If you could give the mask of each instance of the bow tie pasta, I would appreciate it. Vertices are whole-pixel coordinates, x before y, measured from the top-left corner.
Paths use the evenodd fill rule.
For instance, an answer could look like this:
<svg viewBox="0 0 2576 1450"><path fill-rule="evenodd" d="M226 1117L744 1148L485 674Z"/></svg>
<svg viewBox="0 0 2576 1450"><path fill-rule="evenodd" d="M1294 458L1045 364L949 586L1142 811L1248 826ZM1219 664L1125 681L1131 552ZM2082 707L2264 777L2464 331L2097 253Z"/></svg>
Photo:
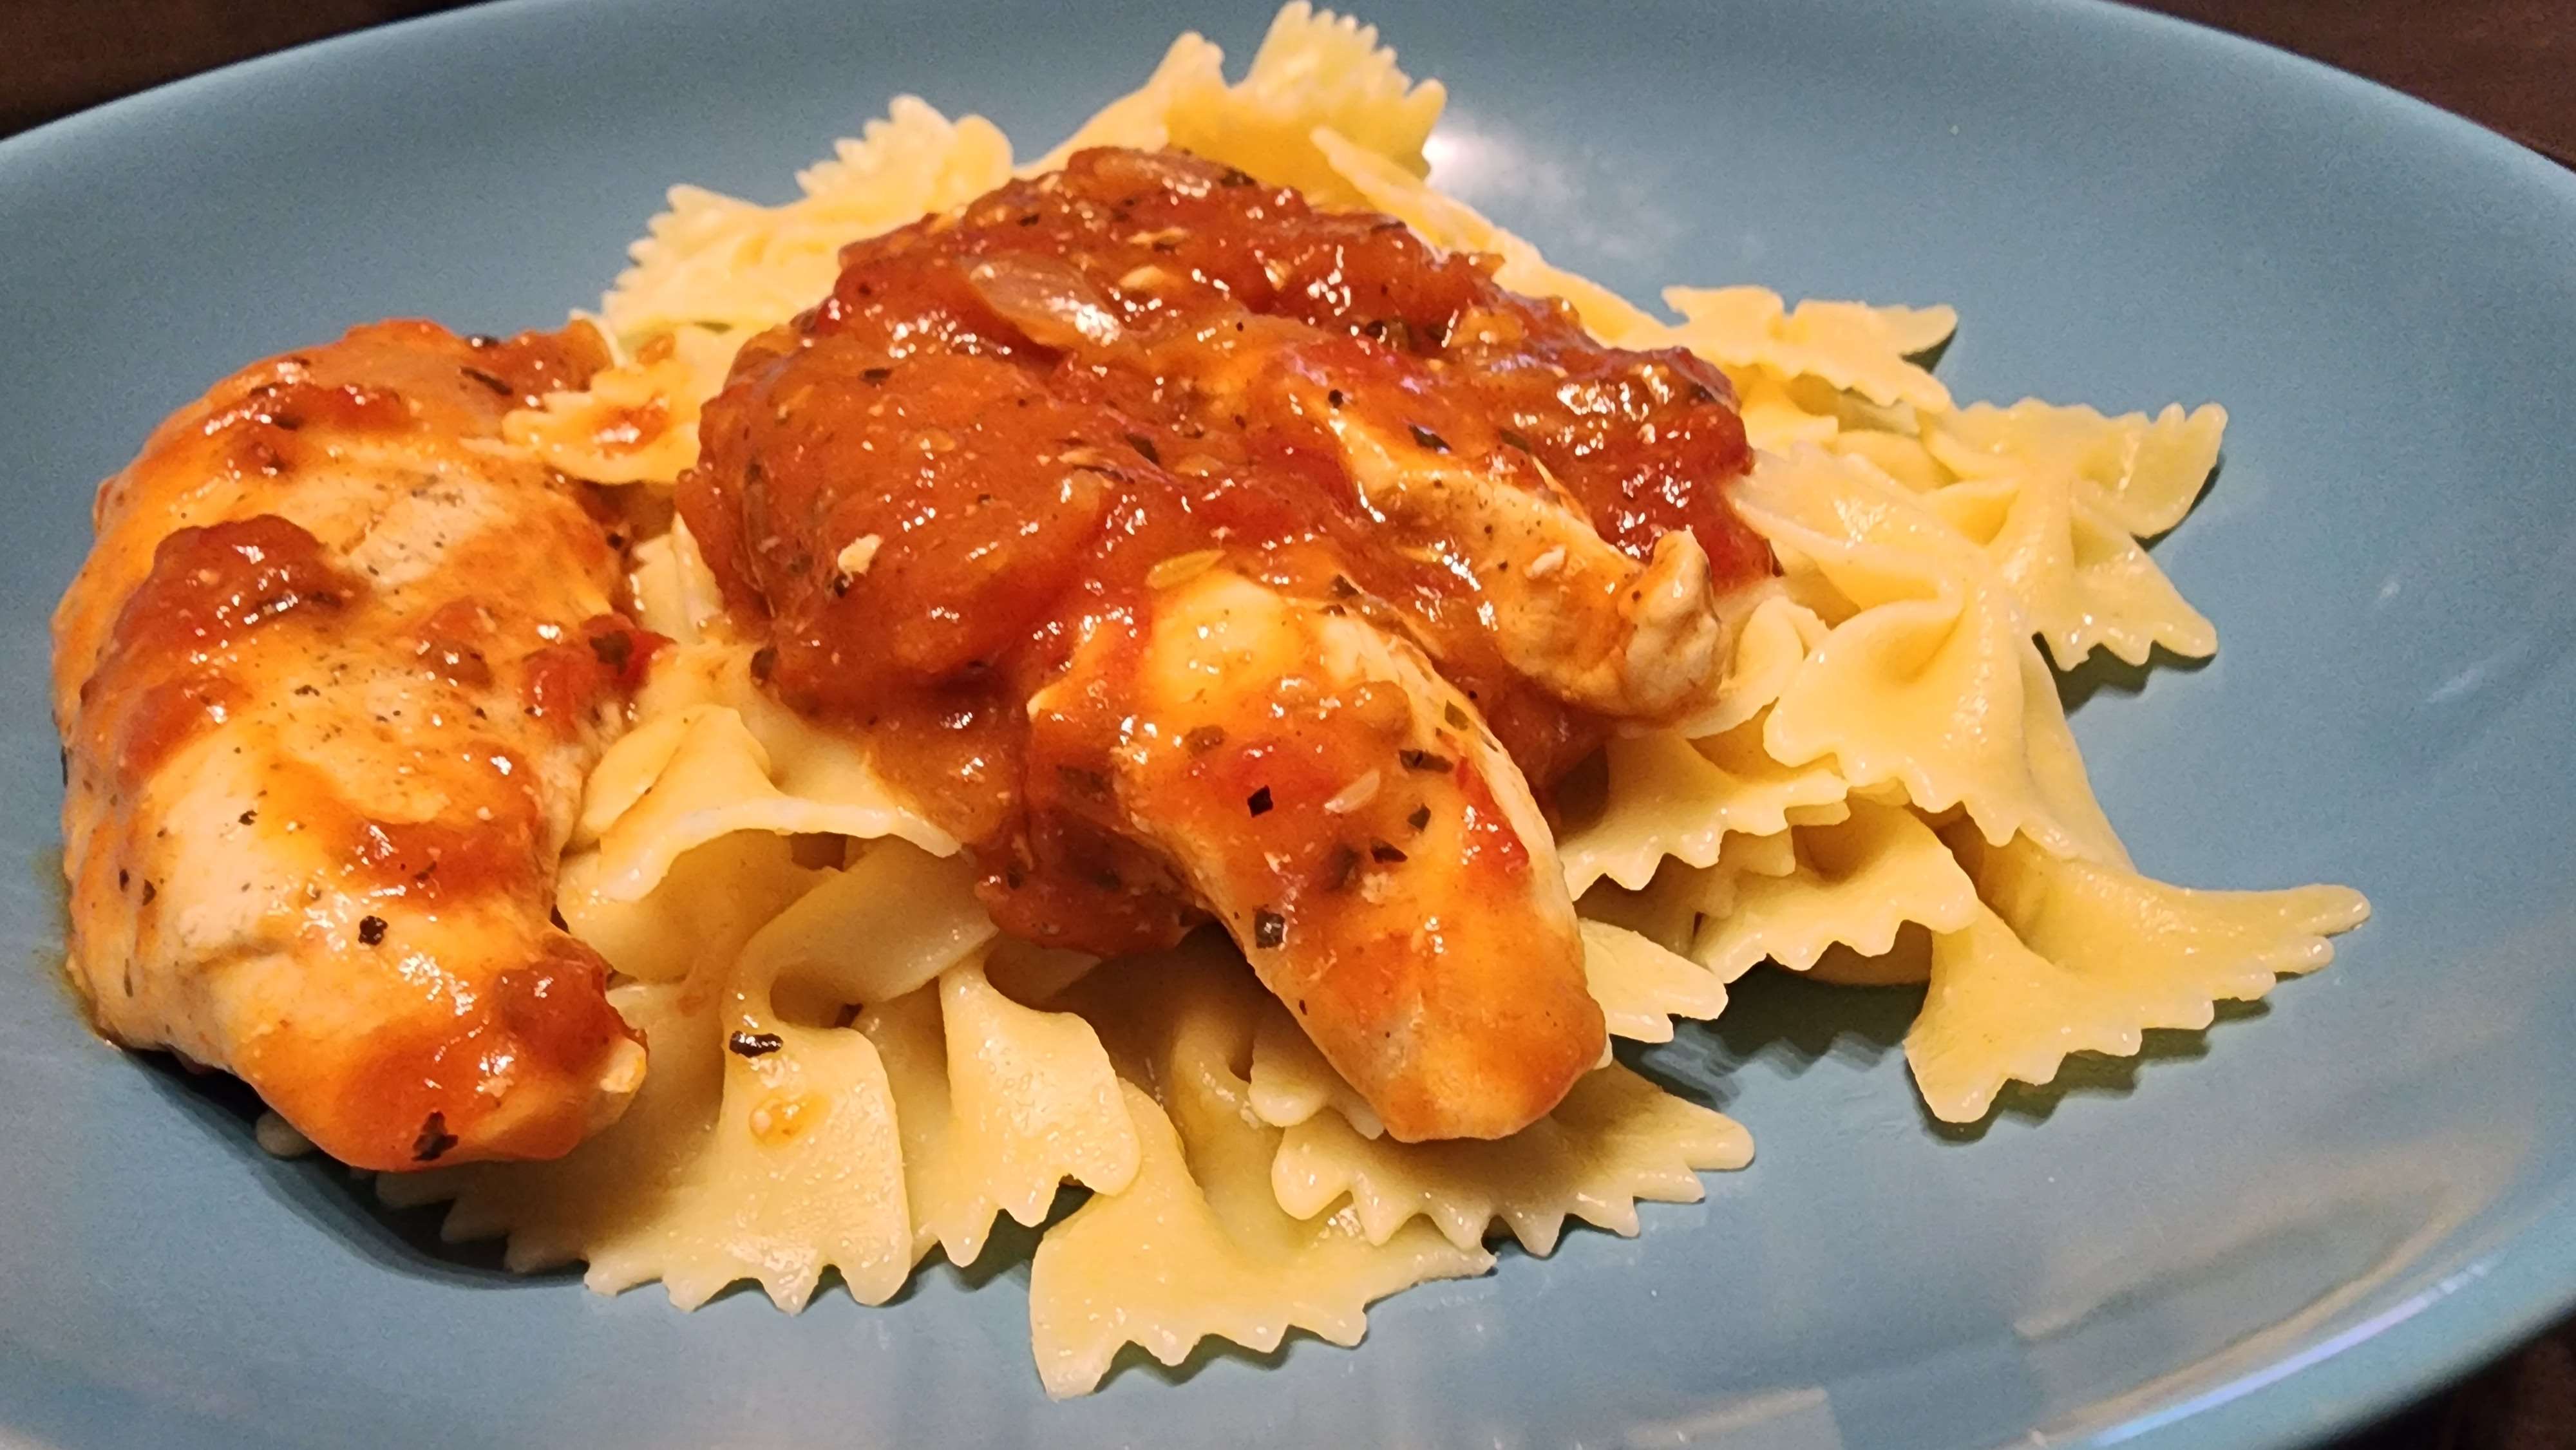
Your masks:
<svg viewBox="0 0 2576 1450"><path fill-rule="evenodd" d="M650 1040L651 1072L627 1115L557 1163L473 1166L381 1180L388 1199L447 1202L451 1237L505 1235L514 1269L582 1260L603 1292L658 1279L683 1308L745 1278L794 1311L832 1268L862 1303L887 1301L931 1252L965 1265L984 1253L1002 1216L1042 1230L1028 1290L1039 1374L1051 1395L1088 1392L1128 1343L1171 1365L1208 1335L1266 1351L1294 1326L1351 1345L1373 1300L1425 1280L1487 1272L1496 1233L1548 1254L1570 1218L1633 1235L1640 1201L1694 1201L1701 1172L1745 1167L1753 1150L1744 1128L1605 1057L1547 1117L1498 1141L1398 1142L1221 938L1113 963L1002 938L978 901L957 843L880 780L862 753L771 699L685 526L641 541L631 583L641 622L668 638L628 733L594 774L561 880L562 917L620 973L615 1004ZM2211 653L2216 637L2141 545L2182 521L2215 466L2226 414L2215 406L2119 416L2037 402L1959 405L1926 362L1959 325L1952 309L1785 300L1761 287L1672 288L1665 319L1547 263L1536 248L1432 187L1423 153L1445 93L1406 77L1370 28L1294 3L1281 12L1243 81L1226 82L1216 46L1185 35L1144 83L1017 175L1046 171L1080 146L1185 147L1330 206L1387 212L1442 248L1492 254L1503 286L1564 301L1595 336L1623 347L1689 349L1728 377L1760 459L1731 502L1777 557L1778 575L1725 604L1730 659L1715 692L1677 725L1615 736L1550 823L1580 912L1585 974L1612 1036L1657 1043L1724 1010L1728 983L1759 965L1926 992L1905 1051L1925 1104L1950 1122L1981 1118L2006 1082L2047 1083L2069 1052L2135 1053L2144 1028L2206 1026L2213 1006L2318 967L2368 907L2346 888L2197 892L2138 875L2093 796L2051 674L2103 649L2127 662ZM839 247L964 203L1015 175L1012 146L993 125L903 98L769 208L680 186L601 307L619 364L510 418L507 440L573 476L665 494L698 457L698 419L746 336L792 317L831 287Z"/></svg>

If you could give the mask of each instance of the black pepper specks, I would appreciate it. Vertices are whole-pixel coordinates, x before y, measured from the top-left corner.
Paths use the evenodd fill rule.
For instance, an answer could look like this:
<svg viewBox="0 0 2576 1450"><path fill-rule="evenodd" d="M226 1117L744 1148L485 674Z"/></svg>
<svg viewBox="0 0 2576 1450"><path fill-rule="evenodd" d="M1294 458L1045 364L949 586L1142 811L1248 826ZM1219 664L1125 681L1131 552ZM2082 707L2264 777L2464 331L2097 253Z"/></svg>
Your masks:
<svg viewBox="0 0 2576 1450"><path fill-rule="evenodd" d="M623 672L632 659L633 637L624 630L590 636L589 645L596 658L609 669Z"/></svg>
<svg viewBox="0 0 2576 1450"><path fill-rule="evenodd" d="M140 902L145 905L151 904L157 896L157 885L148 879L144 884Z"/></svg>
<svg viewBox="0 0 2576 1450"><path fill-rule="evenodd" d="M1440 453L1450 452L1450 446L1439 434L1419 424L1408 424L1408 428L1413 439L1417 445L1429 451Z"/></svg>
<svg viewBox="0 0 2576 1450"><path fill-rule="evenodd" d="M1405 852L1391 843L1381 840L1373 842L1370 849L1371 859L1381 864L1399 864L1405 862L1408 858Z"/></svg>
<svg viewBox="0 0 2576 1450"><path fill-rule="evenodd" d="M419 1163L429 1163L437 1160L461 1140L447 1132L443 1112L433 1111L427 1115L413 1145L413 1160Z"/></svg>
<svg viewBox="0 0 2576 1450"><path fill-rule="evenodd" d="M871 385L881 384L891 376L892 368L880 366L864 369L860 374L861 379Z"/></svg>
<svg viewBox="0 0 2576 1450"><path fill-rule="evenodd" d="M1203 755L1223 744L1226 738L1226 731L1219 725L1203 725L1192 729L1183 736L1183 744L1192 754Z"/></svg>
<svg viewBox="0 0 2576 1450"><path fill-rule="evenodd" d="M503 397L518 397L518 390L508 382L487 371L468 366L460 369L464 376Z"/></svg>
<svg viewBox="0 0 2576 1450"><path fill-rule="evenodd" d="M1496 435L1501 442L1526 454L1535 455L1536 450L1529 439L1521 433L1511 428L1504 427L1496 429Z"/></svg>
<svg viewBox="0 0 2576 1450"><path fill-rule="evenodd" d="M240 825L249 826L256 822L258 814L256 808L242 811L237 819Z"/></svg>
<svg viewBox="0 0 2576 1450"><path fill-rule="evenodd" d="M1428 804L1420 805L1406 817L1407 824L1413 830L1418 832L1427 827L1431 818L1431 811Z"/></svg>
<svg viewBox="0 0 2576 1450"><path fill-rule="evenodd" d="M358 928L358 936L361 943L370 946L378 945L385 939L388 929L388 924L383 918L373 915L367 915L361 919Z"/></svg>
<svg viewBox="0 0 2576 1450"><path fill-rule="evenodd" d="M728 1051L746 1059L755 1059L777 1052L783 1048L783 1039L776 1033L736 1031L729 1036L727 1044Z"/></svg>
<svg viewBox="0 0 2576 1450"><path fill-rule="evenodd" d="M1254 945L1261 949L1277 949L1284 944L1287 927L1286 919L1282 914L1265 908L1256 910L1254 917Z"/></svg>
<svg viewBox="0 0 2576 1450"><path fill-rule="evenodd" d="M1332 408L1339 409L1346 405L1346 396L1343 391L1337 388L1328 389L1327 398L1328 403Z"/></svg>
<svg viewBox="0 0 2576 1450"><path fill-rule="evenodd" d="M1431 751L1413 748L1399 750L1399 759L1404 768L1409 771L1425 773L1445 773L1454 768L1455 760Z"/></svg>
<svg viewBox="0 0 2576 1450"><path fill-rule="evenodd" d="M1347 888L1356 876L1361 856L1357 849L1346 843L1337 844L1328 858L1323 874L1324 888L1329 891L1339 891Z"/></svg>
<svg viewBox="0 0 2576 1450"><path fill-rule="evenodd" d="M1161 463L1158 449L1149 437L1135 432L1123 435L1126 442L1149 463L1159 467Z"/></svg>
<svg viewBox="0 0 2576 1450"><path fill-rule="evenodd" d="M1254 791L1247 797L1246 806L1249 816L1258 817L1268 813L1274 808L1274 800L1271 788L1265 785Z"/></svg>

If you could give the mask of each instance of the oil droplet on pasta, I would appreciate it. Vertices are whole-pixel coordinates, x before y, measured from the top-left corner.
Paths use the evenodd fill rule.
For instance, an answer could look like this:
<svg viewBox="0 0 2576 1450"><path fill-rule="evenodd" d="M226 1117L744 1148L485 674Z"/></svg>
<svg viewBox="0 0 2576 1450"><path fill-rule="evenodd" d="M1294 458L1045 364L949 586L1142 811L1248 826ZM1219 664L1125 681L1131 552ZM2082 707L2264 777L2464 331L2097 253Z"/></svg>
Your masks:
<svg viewBox="0 0 2576 1450"><path fill-rule="evenodd" d="M748 1125L755 1140L766 1146L782 1146L822 1120L826 1106L809 1093L778 1094L754 1106L749 1115Z"/></svg>

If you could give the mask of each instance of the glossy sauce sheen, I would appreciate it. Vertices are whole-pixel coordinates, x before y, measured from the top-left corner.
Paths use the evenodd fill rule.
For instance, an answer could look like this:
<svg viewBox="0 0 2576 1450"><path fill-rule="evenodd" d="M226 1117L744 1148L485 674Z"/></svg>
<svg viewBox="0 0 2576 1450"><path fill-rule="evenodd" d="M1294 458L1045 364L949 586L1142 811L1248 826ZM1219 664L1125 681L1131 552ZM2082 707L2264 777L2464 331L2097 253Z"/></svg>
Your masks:
<svg viewBox="0 0 2576 1450"><path fill-rule="evenodd" d="M365 1168L561 1153L621 1104L640 1055L606 997L601 960L550 923L554 864L582 783L654 645L610 608L618 557L609 526L578 487L493 451L504 411L580 381L605 360L589 330L471 342L424 323L387 323L244 371L165 424L135 463L101 488L98 545L56 614L55 707L65 736L73 972L108 1034L237 1072L327 1152Z"/></svg>
<svg viewBox="0 0 2576 1450"><path fill-rule="evenodd" d="M1335 439L1344 423L1535 494L1559 485L1611 545L1642 561L1669 530L1696 537L1721 588L1769 573L1769 551L1728 509L1723 489L1750 457L1723 375L1685 352L1625 352L1595 343L1565 308L1497 288L1488 258L1442 255L1389 218L1314 212L1299 196L1178 154L1088 151L1058 174L1005 187L964 209L848 248L833 296L801 320L751 342L705 417L703 465L683 483L681 507L738 616L765 622L767 681L791 705L865 729L889 771L977 851L996 919L1018 934L1109 953L1168 941L1196 910L1091 804L1107 766L1058 745L1033 762L1028 703L1102 633L1140 634L1161 578L1216 560L1289 596L1346 609L1422 646L1533 781L1548 782L1596 746L1605 724L1508 665L1485 590L1453 563L1452 540L1389 528ZM1314 842L1326 865L1383 837ZM1090 733L1105 751L1115 718Z"/></svg>

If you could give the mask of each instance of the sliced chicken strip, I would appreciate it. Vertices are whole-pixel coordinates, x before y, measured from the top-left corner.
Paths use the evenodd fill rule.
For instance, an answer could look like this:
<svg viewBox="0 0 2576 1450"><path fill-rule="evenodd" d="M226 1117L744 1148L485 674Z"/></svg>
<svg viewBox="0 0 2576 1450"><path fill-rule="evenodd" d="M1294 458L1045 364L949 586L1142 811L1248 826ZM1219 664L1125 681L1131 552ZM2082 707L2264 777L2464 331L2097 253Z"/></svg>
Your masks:
<svg viewBox="0 0 2576 1450"><path fill-rule="evenodd" d="M1531 488L1497 470L1501 454L1464 462L1419 442L1395 443L1345 413L1328 412L1329 423L1367 506L1472 581L1491 606L1494 643L1515 669L1572 704L1621 719L1653 719L1675 715L1706 696L1724 668L1724 643L1708 557L1691 532L1664 532L1642 565L1603 540L1575 503L1555 488Z"/></svg>
<svg viewBox="0 0 2576 1450"><path fill-rule="evenodd" d="M362 1168L558 1155L617 1114L640 1081L644 1052L606 1001L603 962L550 921L554 867L588 769L623 716L622 696L652 645L611 611L618 542L571 484L499 446L501 416L546 390L575 385L605 359L590 330L470 343L427 323L394 322L245 369L169 420L97 499L98 543L55 613L54 705L66 749L65 864L71 887L70 972L106 1036L236 1073L325 1152Z"/></svg>
<svg viewBox="0 0 2576 1450"><path fill-rule="evenodd" d="M1364 516L1386 532L1386 545L1433 564L1473 590L1482 605L1475 617L1511 669L1568 703L1615 719L1670 719L1704 701L1724 667L1725 639L1710 558L1693 532L1679 528L1657 535L1642 562L1603 538L1585 509L1530 449L1491 440L1498 431L1479 419L1455 437L1418 425L1403 429L1366 404L1393 395L1429 414L1427 365L1404 363L1399 389L1353 364L1356 352L1347 339L1314 340L1312 330L1283 320L1247 315L1233 324L1165 341L1160 352L1188 358L1205 413L1294 418L1332 442ZM1152 364L1174 373L1184 365L1157 356Z"/></svg>
<svg viewBox="0 0 2576 1450"><path fill-rule="evenodd" d="M1097 630L1065 677L1031 699L1033 768L1052 804L1152 848L1228 929L1268 986L1401 1140L1500 1137L1548 1112L1605 1050L1604 1019L1587 990L1578 927L1548 833L1521 773L1466 702L1417 652L1338 605L1295 600L1219 567L1151 594L1133 628Z"/></svg>

